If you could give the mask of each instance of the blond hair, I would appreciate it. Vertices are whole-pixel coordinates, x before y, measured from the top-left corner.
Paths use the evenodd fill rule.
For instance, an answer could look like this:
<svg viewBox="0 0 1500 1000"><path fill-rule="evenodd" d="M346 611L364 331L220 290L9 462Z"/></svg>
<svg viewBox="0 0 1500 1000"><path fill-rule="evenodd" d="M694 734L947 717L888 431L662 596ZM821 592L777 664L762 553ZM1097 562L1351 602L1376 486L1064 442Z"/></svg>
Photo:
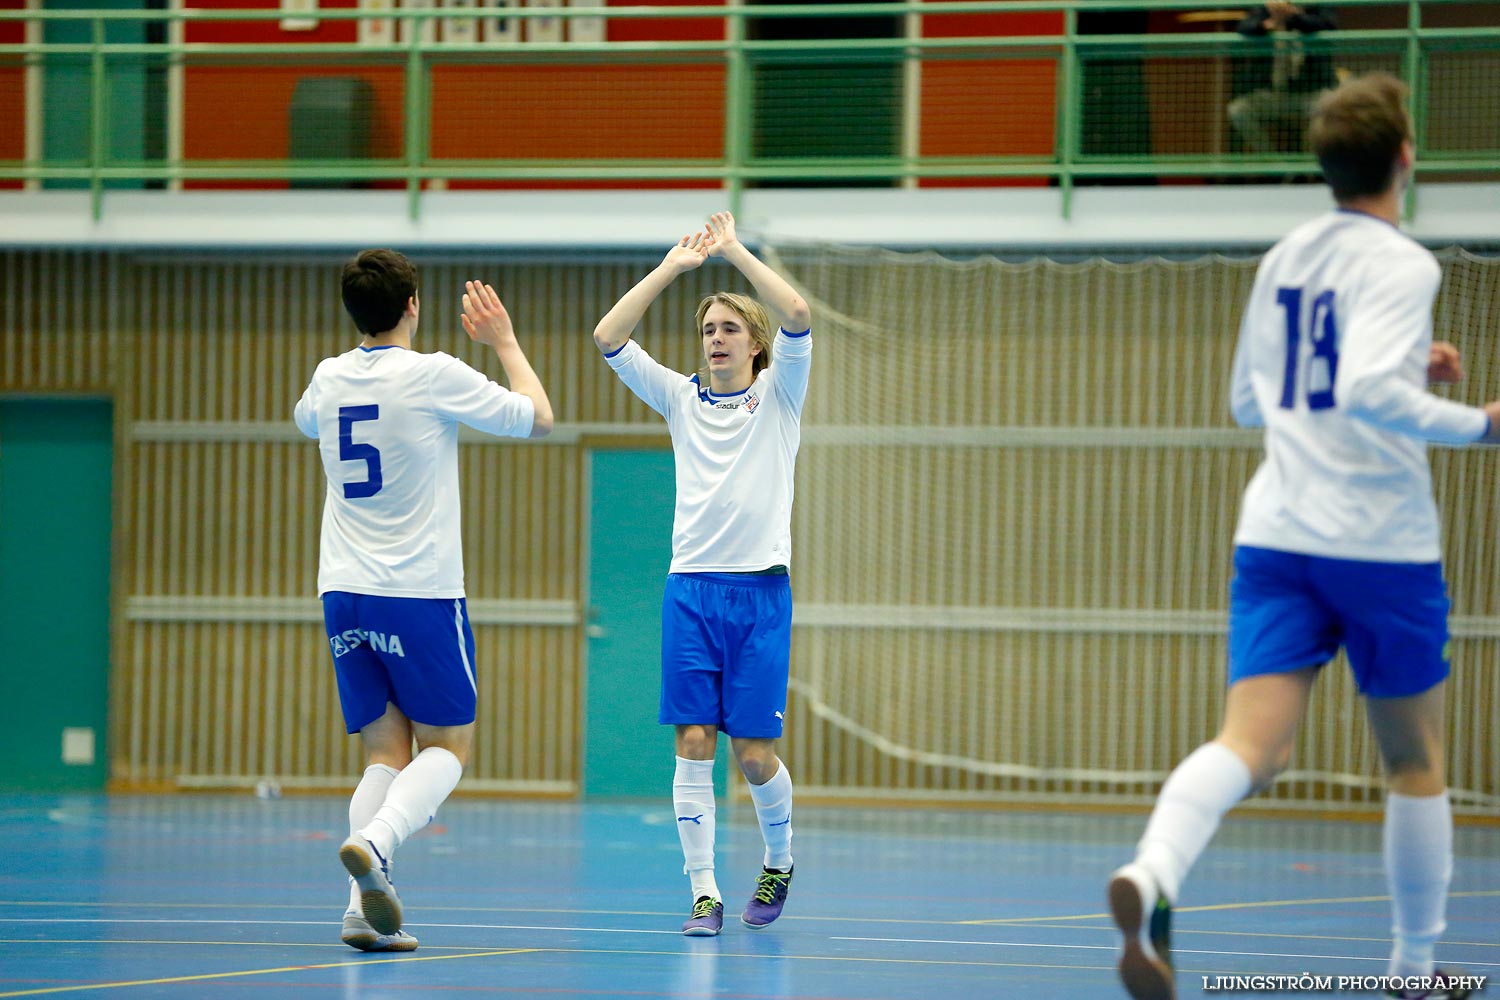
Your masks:
<svg viewBox="0 0 1500 1000"><path fill-rule="evenodd" d="M1382 194L1394 183L1401 146L1413 137L1412 121L1405 103L1409 90L1403 81L1386 72L1371 72L1349 80L1319 97L1312 111L1308 133L1310 145L1337 201Z"/></svg>
<svg viewBox="0 0 1500 1000"><path fill-rule="evenodd" d="M729 292L717 292L704 297L698 305L696 313L696 328L700 338L707 311L716 303L724 305L743 319L752 341L762 349L752 359L752 379L770 364L774 337L768 312L760 303L746 295ZM699 369L700 385L707 387L709 376L706 366Z"/></svg>

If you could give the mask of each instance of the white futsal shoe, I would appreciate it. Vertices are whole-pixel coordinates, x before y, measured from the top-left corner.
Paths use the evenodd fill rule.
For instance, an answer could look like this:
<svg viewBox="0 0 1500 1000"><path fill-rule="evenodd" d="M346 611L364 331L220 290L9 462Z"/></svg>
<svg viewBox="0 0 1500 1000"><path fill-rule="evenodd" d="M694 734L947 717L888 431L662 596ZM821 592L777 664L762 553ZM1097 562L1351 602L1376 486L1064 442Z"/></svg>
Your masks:
<svg viewBox="0 0 1500 1000"><path fill-rule="evenodd" d="M401 903L395 889L389 878L389 863L369 840L354 834L345 840L339 850L340 861L359 887L364 918L380 935L394 935L400 930L402 919Z"/></svg>
<svg viewBox="0 0 1500 1000"><path fill-rule="evenodd" d="M359 912L351 909L344 914L341 937L342 942L356 949L367 952L408 952L416 950L418 946L418 940L403 929L389 935L378 933Z"/></svg>

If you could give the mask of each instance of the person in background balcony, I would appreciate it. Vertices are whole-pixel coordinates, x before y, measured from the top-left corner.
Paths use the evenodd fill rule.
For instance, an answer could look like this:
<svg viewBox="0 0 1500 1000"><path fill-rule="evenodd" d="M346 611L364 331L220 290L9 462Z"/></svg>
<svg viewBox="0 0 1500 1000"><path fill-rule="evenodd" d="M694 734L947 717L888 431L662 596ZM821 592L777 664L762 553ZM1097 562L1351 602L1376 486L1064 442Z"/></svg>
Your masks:
<svg viewBox="0 0 1500 1000"><path fill-rule="evenodd" d="M1266 57L1245 58L1235 61L1236 93L1241 94L1228 104L1228 116L1248 153L1298 153L1305 148L1305 131L1309 112L1316 95L1337 83L1332 57L1325 53L1306 53L1301 38L1285 34L1308 35L1336 29L1337 25L1333 12L1317 5L1300 5L1281 0L1251 8L1236 28L1245 39L1272 39Z"/></svg>

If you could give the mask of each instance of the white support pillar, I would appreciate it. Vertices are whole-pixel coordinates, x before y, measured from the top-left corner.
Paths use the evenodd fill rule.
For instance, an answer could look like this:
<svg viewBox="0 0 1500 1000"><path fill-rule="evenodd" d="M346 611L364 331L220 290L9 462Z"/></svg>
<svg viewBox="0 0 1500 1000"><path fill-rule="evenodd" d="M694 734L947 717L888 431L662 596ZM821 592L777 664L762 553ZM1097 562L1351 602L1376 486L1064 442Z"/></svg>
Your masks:
<svg viewBox="0 0 1500 1000"><path fill-rule="evenodd" d="M922 60L908 47L904 64L904 79L902 141L901 153L903 161L914 159L920 155ZM910 13L905 16L905 36L908 42L918 42L922 38L923 16L919 13ZM918 180L914 177L904 177L900 186L906 189L918 188Z"/></svg>
<svg viewBox="0 0 1500 1000"><path fill-rule="evenodd" d="M185 70L182 55L174 51L168 58L166 108L167 114L166 149L167 163L175 165L180 164L184 156ZM178 17L168 21L167 42L172 46L180 46L185 40L185 22ZM175 177L167 180L166 189L172 191L182 191L183 183L181 179ZM180 11L185 7L185 0L170 0L169 10Z"/></svg>

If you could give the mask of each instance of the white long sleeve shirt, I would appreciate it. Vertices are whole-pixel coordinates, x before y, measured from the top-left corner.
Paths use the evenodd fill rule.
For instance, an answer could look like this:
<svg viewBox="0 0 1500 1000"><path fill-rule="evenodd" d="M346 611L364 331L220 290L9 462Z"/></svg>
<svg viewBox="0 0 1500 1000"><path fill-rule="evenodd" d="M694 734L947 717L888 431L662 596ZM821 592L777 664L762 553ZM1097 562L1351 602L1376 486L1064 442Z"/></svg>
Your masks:
<svg viewBox="0 0 1500 1000"><path fill-rule="evenodd" d="M458 359L441 352L426 354L394 346L356 349L321 362L295 408L294 421L303 434L317 439L328 486L322 519L318 592L339 591L395 597L452 598L464 596L456 433L460 423L497 436L528 437L532 429L535 406L529 397L509 391Z"/></svg>
<svg viewBox="0 0 1500 1000"><path fill-rule="evenodd" d="M700 385L697 376L688 377L662 366L632 340L606 359L625 385L667 421L674 447L676 493L670 573L753 572L791 563L790 520L794 488L794 463L800 440L800 418L808 383L811 355L811 332L793 336L779 330L773 344L773 363L761 371L746 391L721 397Z"/></svg>
<svg viewBox="0 0 1500 1000"><path fill-rule="evenodd" d="M1231 411L1240 425L1265 427L1265 458L1245 492L1235 543L1334 558L1395 562L1432 562L1440 559L1439 527L1426 448L1428 442L1459 445L1475 442L1489 427L1485 410L1435 397L1426 389L1434 301L1442 275L1432 254L1388 223L1363 213L1339 210L1307 222L1280 241L1261 262L1242 323L1231 383Z"/></svg>

